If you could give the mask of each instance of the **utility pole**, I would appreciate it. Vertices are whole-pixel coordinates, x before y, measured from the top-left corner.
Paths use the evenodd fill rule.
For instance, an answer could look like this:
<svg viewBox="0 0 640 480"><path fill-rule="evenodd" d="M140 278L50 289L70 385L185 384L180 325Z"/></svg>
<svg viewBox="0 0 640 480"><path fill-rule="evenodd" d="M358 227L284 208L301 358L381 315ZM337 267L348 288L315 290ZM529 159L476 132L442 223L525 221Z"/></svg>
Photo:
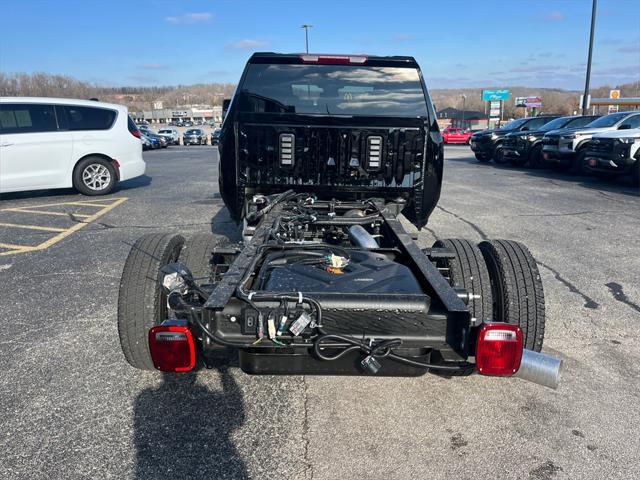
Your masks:
<svg viewBox="0 0 640 480"><path fill-rule="evenodd" d="M465 128L465 110L466 94L462 94L462 111L462 128Z"/></svg>
<svg viewBox="0 0 640 480"><path fill-rule="evenodd" d="M305 39L306 53L309 53L309 49L308 32L309 28L312 28L313 26L314 25L307 24L303 24L301 28L305 29Z"/></svg>
<svg viewBox="0 0 640 480"><path fill-rule="evenodd" d="M597 0L592 0L592 7L591 22L590 35L587 67L585 83L585 88L583 97L582 110L582 115L587 115L588 105L589 85L590 81L592 58L595 24L596 14Z"/></svg>

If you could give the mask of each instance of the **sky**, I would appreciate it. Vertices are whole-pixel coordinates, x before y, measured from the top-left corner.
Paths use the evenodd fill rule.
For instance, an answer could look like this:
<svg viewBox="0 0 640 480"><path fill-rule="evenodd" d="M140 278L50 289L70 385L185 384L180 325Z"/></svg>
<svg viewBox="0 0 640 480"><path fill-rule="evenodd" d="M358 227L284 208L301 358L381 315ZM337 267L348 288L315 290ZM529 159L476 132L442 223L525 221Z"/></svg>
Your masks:
<svg viewBox="0 0 640 480"><path fill-rule="evenodd" d="M592 0L427 0L341 0L289 1L109 0L0 0L0 71L6 73L38 71L69 76L107 86L195 84L217 82L236 83L247 59L253 51L298 52L304 51L304 23L313 25L309 33L310 51L320 53L360 53L376 55L410 55L416 57L430 88L522 86L579 89L584 86ZM599 0L593 57L592 86L612 85L640 80L640 0Z"/></svg>

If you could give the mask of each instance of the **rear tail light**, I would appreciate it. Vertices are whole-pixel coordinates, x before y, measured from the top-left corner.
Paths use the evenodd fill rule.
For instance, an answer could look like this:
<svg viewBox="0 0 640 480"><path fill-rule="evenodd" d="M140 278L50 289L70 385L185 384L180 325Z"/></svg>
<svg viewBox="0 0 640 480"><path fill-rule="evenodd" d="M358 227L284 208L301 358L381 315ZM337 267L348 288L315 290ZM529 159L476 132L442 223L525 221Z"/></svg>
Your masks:
<svg viewBox="0 0 640 480"><path fill-rule="evenodd" d="M191 370L195 367L196 359L196 352L195 345L192 333L186 325L159 325L151 328L149 332L149 347L154 367L159 370L165 372L187 372Z"/></svg>
<svg viewBox="0 0 640 480"><path fill-rule="evenodd" d="M316 54L305 54L300 57L303 62L308 63L331 64L364 64L367 60L367 56L351 55L338 55Z"/></svg>
<svg viewBox="0 0 640 480"><path fill-rule="evenodd" d="M522 331L517 325L504 323L487 323L482 326L479 333L477 341L476 358L476 366L479 372L484 375L499 376L510 376L515 374L520 367L523 349Z"/></svg>
<svg viewBox="0 0 640 480"><path fill-rule="evenodd" d="M283 165L292 166L294 163L295 141L295 135L287 133L286 134L282 133L279 138L279 147L280 163Z"/></svg>
<svg viewBox="0 0 640 480"><path fill-rule="evenodd" d="M131 133L133 136L140 139L141 137L141 132L138 130L132 130Z"/></svg>

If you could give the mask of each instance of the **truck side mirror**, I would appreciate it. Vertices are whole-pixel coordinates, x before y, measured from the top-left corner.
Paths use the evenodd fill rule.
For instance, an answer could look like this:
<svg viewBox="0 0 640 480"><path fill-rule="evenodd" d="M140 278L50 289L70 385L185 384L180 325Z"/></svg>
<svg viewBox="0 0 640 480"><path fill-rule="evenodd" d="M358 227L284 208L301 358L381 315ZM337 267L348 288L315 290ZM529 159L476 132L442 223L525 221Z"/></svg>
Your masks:
<svg viewBox="0 0 640 480"><path fill-rule="evenodd" d="M528 131L529 129L529 127L525 126L524 125L521 129L521 131Z"/></svg>
<svg viewBox="0 0 640 480"><path fill-rule="evenodd" d="M631 125L629 124L623 124L618 127L619 130L624 130L631 129Z"/></svg>
<svg viewBox="0 0 640 480"><path fill-rule="evenodd" d="M225 115L229 108L231 101L231 99L230 99L226 98L228 99L223 99L222 110L223 117Z"/></svg>

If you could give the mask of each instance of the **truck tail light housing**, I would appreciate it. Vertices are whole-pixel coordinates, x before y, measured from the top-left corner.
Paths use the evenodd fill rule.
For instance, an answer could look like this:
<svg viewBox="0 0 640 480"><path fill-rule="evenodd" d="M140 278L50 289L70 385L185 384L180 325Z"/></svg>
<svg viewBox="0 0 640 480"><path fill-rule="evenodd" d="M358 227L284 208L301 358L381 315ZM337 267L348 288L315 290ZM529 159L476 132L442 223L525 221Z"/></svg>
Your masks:
<svg viewBox="0 0 640 480"><path fill-rule="evenodd" d="M518 325L503 323L487 323L482 326L478 336L476 350L476 367L480 374L494 376L510 376L515 374L520 367L523 350L523 346L522 331Z"/></svg>
<svg viewBox="0 0 640 480"><path fill-rule="evenodd" d="M369 168L374 169L378 169L381 167L382 153L382 136L369 136L367 139L367 154L368 164Z"/></svg>
<svg viewBox="0 0 640 480"><path fill-rule="evenodd" d="M284 133L279 135L279 146L280 164L288 166L293 166L295 159L295 138L294 134Z"/></svg>
<svg viewBox="0 0 640 480"><path fill-rule="evenodd" d="M154 367L159 370L165 372L186 372L190 371L195 367L196 361L196 353L195 344L192 333L187 325L160 325L151 328L149 332L149 347Z"/></svg>

